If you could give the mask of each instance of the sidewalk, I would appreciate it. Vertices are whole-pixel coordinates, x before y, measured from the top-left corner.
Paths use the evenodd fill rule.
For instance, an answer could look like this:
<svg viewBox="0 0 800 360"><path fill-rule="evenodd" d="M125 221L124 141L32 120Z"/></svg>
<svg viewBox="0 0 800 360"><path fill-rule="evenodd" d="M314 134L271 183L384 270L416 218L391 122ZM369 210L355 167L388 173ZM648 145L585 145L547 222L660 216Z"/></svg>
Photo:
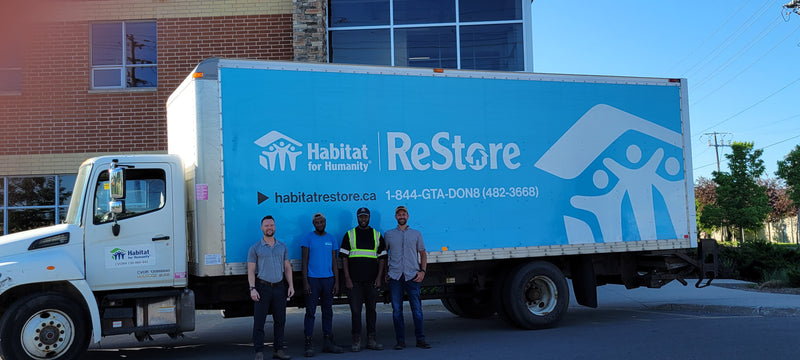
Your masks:
<svg viewBox="0 0 800 360"><path fill-rule="evenodd" d="M800 295L768 293L728 288L714 285L728 283L748 284L746 282L727 279L719 279L713 281L711 286L699 289L694 287L694 281L688 281L690 285L684 286L674 281L659 289L640 288L628 290L622 285L606 285L598 287L598 308L604 308L635 308L659 310L703 311L714 312L722 312L743 315L786 316L800 316ZM570 306L579 306L572 296Z"/></svg>

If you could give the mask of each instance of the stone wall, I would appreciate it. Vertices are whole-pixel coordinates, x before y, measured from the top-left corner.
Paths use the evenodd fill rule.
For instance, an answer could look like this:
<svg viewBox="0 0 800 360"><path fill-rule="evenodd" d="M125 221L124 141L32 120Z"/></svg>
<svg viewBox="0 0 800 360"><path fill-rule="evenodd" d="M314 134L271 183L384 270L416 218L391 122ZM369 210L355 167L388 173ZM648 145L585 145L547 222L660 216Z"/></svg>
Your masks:
<svg viewBox="0 0 800 360"><path fill-rule="evenodd" d="M293 0L294 5L293 16L293 38L294 60L304 62L327 62L327 33L326 29L327 15L327 0Z"/></svg>

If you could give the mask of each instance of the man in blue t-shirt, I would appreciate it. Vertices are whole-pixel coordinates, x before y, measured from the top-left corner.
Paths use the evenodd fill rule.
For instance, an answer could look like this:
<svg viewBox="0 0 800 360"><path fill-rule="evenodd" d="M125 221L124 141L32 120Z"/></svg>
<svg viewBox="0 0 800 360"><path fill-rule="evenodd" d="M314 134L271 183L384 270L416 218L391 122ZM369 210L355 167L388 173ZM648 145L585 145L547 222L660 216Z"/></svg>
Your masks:
<svg viewBox="0 0 800 360"><path fill-rule="evenodd" d="M312 341L316 308L321 299L322 325L324 338L323 347L323 352L336 353L342 353L343 349L334 343L332 333L333 295L338 292L338 269L336 258L339 249L336 239L330 234L325 231L326 225L326 219L322 213L315 213L312 220L315 230L304 236L301 242L302 256L302 269L306 308L304 323L305 347L304 356L308 357L315 356Z"/></svg>

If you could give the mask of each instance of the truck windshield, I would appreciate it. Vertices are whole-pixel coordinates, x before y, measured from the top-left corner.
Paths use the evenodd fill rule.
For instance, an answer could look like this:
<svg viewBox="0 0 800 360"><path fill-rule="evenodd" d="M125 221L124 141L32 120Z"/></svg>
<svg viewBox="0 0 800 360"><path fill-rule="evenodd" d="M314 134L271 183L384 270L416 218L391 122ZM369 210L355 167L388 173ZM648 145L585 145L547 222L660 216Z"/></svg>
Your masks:
<svg viewBox="0 0 800 360"><path fill-rule="evenodd" d="M80 215L82 211L82 207L86 186L86 182L92 167L92 164L86 164L80 168L77 176L72 194L72 196L64 223L78 225L80 225Z"/></svg>

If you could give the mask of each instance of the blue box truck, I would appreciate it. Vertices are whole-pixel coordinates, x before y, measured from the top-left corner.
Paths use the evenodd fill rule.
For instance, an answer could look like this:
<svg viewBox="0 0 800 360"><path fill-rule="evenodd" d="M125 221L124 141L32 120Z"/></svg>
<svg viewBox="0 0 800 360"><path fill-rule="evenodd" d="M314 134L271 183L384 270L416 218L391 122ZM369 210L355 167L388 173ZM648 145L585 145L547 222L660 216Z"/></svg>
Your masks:
<svg viewBox="0 0 800 360"><path fill-rule="evenodd" d="M169 98L167 105L169 154L123 154L91 158L81 165L65 224L0 237L0 346L4 355L16 359L77 358L89 342L108 335L133 334L142 340L153 334L177 335L194 329L195 309L222 309L227 317L252 315L246 275L247 249L260 238L259 219L270 213L277 221L277 238L286 243L300 285L301 236L312 230L312 213L325 213L329 232L339 238L356 224L356 209L367 206L372 212L371 225L381 232L395 227L394 209L401 204L410 210L410 225L423 233L429 262L422 292L425 299L440 299L448 310L463 317L499 316L515 326L528 329L554 326L568 309L570 279L576 299L582 305L597 307L596 287L604 284L655 287L689 276L714 278L712 246L698 246L695 221L686 80L669 79L399 68L225 59L202 61ZM290 304L303 306L300 294Z"/></svg>

